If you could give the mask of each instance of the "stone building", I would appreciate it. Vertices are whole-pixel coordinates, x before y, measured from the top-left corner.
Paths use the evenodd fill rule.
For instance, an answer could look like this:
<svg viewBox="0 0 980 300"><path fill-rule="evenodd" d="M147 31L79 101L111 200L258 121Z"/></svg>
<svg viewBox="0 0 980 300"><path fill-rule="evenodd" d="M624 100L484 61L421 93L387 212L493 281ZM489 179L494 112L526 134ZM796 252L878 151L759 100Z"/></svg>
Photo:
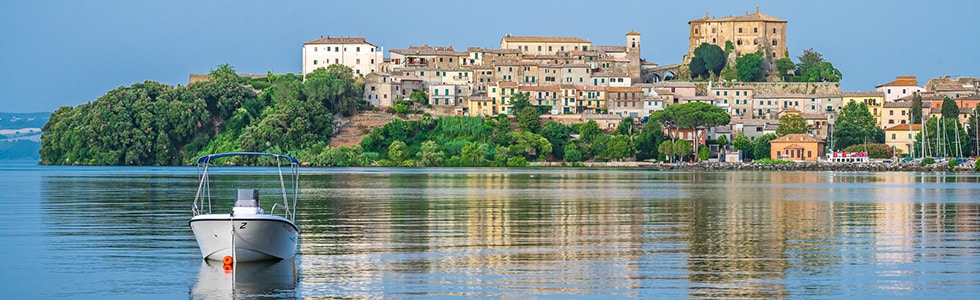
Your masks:
<svg viewBox="0 0 980 300"><path fill-rule="evenodd" d="M592 46L590 41L576 37L538 36L515 36L508 34L501 39L501 49L515 49L525 54L536 55L552 55L558 52L575 51L587 51Z"/></svg>
<svg viewBox="0 0 980 300"><path fill-rule="evenodd" d="M753 53L762 48L772 56L774 60L787 57L786 36L786 27L787 21L766 14L760 13L757 6L755 13L751 13L741 16L732 16L712 18L706 13L705 17L689 21L690 29L690 44L689 51L684 59L685 63L689 62L694 55L694 50L703 43L713 44L725 49L726 41L731 41L735 47L734 52L738 57L744 54Z"/></svg>

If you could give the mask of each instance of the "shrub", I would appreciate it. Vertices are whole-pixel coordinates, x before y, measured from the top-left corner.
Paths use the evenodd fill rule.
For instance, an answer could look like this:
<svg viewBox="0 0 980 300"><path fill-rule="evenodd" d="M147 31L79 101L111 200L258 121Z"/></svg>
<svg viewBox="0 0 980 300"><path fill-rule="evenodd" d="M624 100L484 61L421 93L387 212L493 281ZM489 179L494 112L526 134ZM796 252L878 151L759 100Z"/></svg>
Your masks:
<svg viewBox="0 0 980 300"><path fill-rule="evenodd" d="M960 165L960 162L956 159L950 159L947 164L950 169L954 168Z"/></svg>
<svg viewBox="0 0 980 300"><path fill-rule="evenodd" d="M927 157L921 160L920 164L922 166L933 164L935 163L935 159L931 157Z"/></svg>
<svg viewBox="0 0 980 300"><path fill-rule="evenodd" d="M528 164L526 160L523 156L516 156L508 158L506 163L508 167L524 167L528 166Z"/></svg>
<svg viewBox="0 0 980 300"><path fill-rule="evenodd" d="M794 161L788 160L774 160L770 158L765 158L761 159L753 160L754 165L755 164L766 165L779 165L783 164L794 163Z"/></svg>
<svg viewBox="0 0 980 300"><path fill-rule="evenodd" d="M977 159L974 163L974 168L976 171L980 171L980 159Z"/></svg>

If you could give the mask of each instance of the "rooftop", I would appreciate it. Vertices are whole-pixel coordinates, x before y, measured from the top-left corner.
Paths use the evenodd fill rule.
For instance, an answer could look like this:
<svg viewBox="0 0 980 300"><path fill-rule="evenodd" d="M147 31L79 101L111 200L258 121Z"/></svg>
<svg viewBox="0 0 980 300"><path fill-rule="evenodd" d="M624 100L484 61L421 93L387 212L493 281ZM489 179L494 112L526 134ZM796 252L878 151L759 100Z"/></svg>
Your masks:
<svg viewBox="0 0 980 300"><path fill-rule="evenodd" d="M897 76L895 81L894 81L884 84L876 86L877 87L890 86L917 86L917 81L916 76Z"/></svg>
<svg viewBox="0 0 980 300"><path fill-rule="evenodd" d="M689 21L689 24L693 23L714 22L749 22L756 21L779 22L786 23L786 20L779 19L767 14L760 13L757 6L755 13L748 13L744 15L740 16L731 16L711 18L706 11L705 17Z"/></svg>
<svg viewBox="0 0 980 300"><path fill-rule="evenodd" d="M535 42L558 43L590 43L589 41L581 38L575 37L549 36L514 36L508 34L503 37L501 41L512 42Z"/></svg>
<svg viewBox="0 0 980 300"><path fill-rule="evenodd" d="M374 46L373 44L366 42L365 38L361 37L332 37L329 36L307 42L303 45L324 44L366 44Z"/></svg>
<svg viewBox="0 0 980 300"><path fill-rule="evenodd" d="M820 139L806 134L790 134L771 140L770 144L771 143L786 143L807 142L819 142L817 143L824 142Z"/></svg>

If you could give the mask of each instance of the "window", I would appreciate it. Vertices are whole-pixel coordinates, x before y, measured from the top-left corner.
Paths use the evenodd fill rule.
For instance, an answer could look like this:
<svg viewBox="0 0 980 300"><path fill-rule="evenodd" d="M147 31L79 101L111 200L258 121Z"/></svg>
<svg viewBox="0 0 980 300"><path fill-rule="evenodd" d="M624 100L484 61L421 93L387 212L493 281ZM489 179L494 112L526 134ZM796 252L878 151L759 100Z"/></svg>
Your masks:
<svg viewBox="0 0 980 300"><path fill-rule="evenodd" d="M777 33L777 30L774 28L773 27L772 33L775 34Z"/></svg>
<svg viewBox="0 0 980 300"><path fill-rule="evenodd" d="M356 64L360 64L360 59L356 59Z"/></svg>
<svg viewBox="0 0 980 300"><path fill-rule="evenodd" d="M894 119L890 119L888 122L888 124L894 124Z"/></svg>
<svg viewBox="0 0 980 300"><path fill-rule="evenodd" d="M754 26L753 33L758 33L758 29L759 28L755 27Z"/></svg>
<svg viewBox="0 0 980 300"><path fill-rule="evenodd" d="M359 52L360 51L360 47L356 47L356 52Z"/></svg>
<svg viewBox="0 0 980 300"><path fill-rule="evenodd" d="M339 59L335 59L335 64L339 64Z"/></svg>
<svg viewBox="0 0 980 300"><path fill-rule="evenodd" d="M540 51L538 52L542 51L542 46L539 45L537 48L537 51Z"/></svg>
<svg viewBox="0 0 980 300"><path fill-rule="evenodd" d="M317 65L317 60L313 60L313 65Z"/></svg>
<svg viewBox="0 0 980 300"><path fill-rule="evenodd" d="M699 29L697 28L695 28L694 31L695 34L699 34Z"/></svg>
<svg viewBox="0 0 980 300"><path fill-rule="evenodd" d="M739 96L740 95L740 91L735 91L735 96Z"/></svg>
<svg viewBox="0 0 980 300"><path fill-rule="evenodd" d="M894 115L894 111L892 110L890 110L889 113L890 117L892 115Z"/></svg>
<svg viewBox="0 0 980 300"><path fill-rule="evenodd" d="M370 48L370 52L375 52L375 48L371 47L373 48Z"/></svg>
<svg viewBox="0 0 980 300"><path fill-rule="evenodd" d="M720 96L720 91L716 91L716 96Z"/></svg>
<svg viewBox="0 0 980 300"><path fill-rule="evenodd" d="M552 46L548 46L548 51L551 52L552 50Z"/></svg>
<svg viewBox="0 0 980 300"><path fill-rule="evenodd" d="M370 62L372 64L374 64L374 59L371 59Z"/></svg>
<svg viewBox="0 0 980 300"><path fill-rule="evenodd" d="M526 44L524 47L524 51L528 51L528 47Z"/></svg>
<svg viewBox="0 0 980 300"><path fill-rule="evenodd" d="M738 30L738 33L742 33L742 31L743 33L742 28L738 28L737 32Z"/></svg>
<svg viewBox="0 0 980 300"><path fill-rule="evenodd" d="M314 52L317 52L317 47L314 47Z"/></svg>
<svg viewBox="0 0 980 300"><path fill-rule="evenodd" d="M736 43L738 45L742 45L742 40L740 39L738 39Z"/></svg>
<svg viewBox="0 0 980 300"><path fill-rule="evenodd" d="M727 91L724 91L724 96L727 96Z"/></svg>
<svg viewBox="0 0 980 300"><path fill-rule="evenodd" d="M375 86L371 86L371 90L370 88L371 91L375 91Z"/></svg>
<svg viewBox="0 0 980 300"><path fill-rule="evenodd" d="M443 58L441 56L439 59L439 62L443 62Z"/></svg>
<svg viewBox="0 0 980 300"><path fill-rule="evenodd" d="M339 50L340 48L339 47L335 47L335 50L333 51L338 52L341 50Z"/></svg>
<svg viewBox="0 0 980 300"><path fill-rule="evenodd" d="M712 34L716 33L716 28L712 28L711 31Z"/></svg>
<svg viewBox="0 0 980 300"><path fill-rule="evenodd" d="M894 140L896 139L896 135L894 132L891 136L891 139Z"/></svg>
<svg viewBox="0 0 980 300"><path fill-rule="evenodd" d="M772 46L777 46L777 44L778 44L776 39L773 39L772 42Z"/></svg>

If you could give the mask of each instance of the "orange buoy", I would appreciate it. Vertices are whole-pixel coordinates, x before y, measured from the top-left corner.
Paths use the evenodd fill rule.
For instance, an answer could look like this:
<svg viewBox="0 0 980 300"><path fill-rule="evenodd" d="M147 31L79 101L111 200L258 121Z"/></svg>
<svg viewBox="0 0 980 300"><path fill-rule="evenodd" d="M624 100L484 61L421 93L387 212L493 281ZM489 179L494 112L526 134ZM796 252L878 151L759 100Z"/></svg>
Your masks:
<svg viewBox="0 0 980 300"><path fill-rule="evenodd" d="M232 256L225 256L223 259L223 264L226 265L230 265L234 263L234 260Z"/></svg>
<svg viewBox="0 0 980 300"><path fill-rule="evenodd" d="M225 264L224 266L223 264L223 270L227 273L233 269L233 265L229 264Z"/></svg>

